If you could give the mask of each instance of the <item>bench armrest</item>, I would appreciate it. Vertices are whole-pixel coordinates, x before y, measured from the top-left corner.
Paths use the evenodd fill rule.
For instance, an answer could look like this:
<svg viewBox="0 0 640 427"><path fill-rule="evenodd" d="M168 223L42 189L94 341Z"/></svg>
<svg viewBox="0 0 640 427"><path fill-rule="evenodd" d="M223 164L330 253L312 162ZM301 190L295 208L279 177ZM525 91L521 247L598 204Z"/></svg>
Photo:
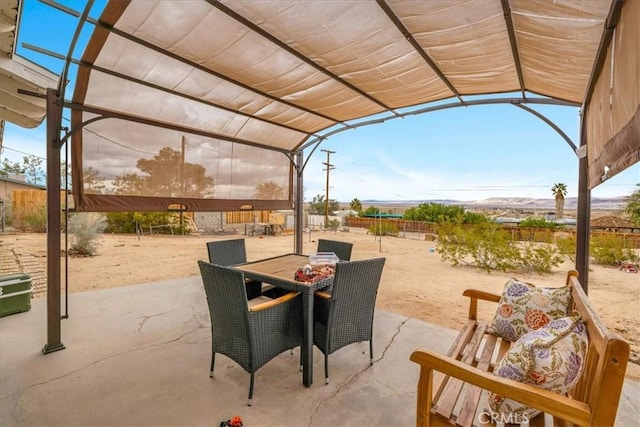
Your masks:
<svg viewBox="0 0 640 427"><path fill-rule="evenodd" d="M482 300L491 302L498 303L500 299L500 296L495 294L473 289L468 289L463 292L463 296L470 297L469 315L469 319L477 320L477 314L478 300Z"/></svg>
<svg viewBox="0 0 640 427"><path fill-rule="evenodd" d="M579 425L588 425L591 415L589 406L585 403L531 385L525 384L509 379L496 376L473 367L454 359L426 349L420 349L412 353L410 360L420 365L420 375L418 387L418 410L417 415L418 425L426 425L430 414L434 391L432 388L434 371L438 371L484 389L512 399L540 410L546 413Z"/></svg>

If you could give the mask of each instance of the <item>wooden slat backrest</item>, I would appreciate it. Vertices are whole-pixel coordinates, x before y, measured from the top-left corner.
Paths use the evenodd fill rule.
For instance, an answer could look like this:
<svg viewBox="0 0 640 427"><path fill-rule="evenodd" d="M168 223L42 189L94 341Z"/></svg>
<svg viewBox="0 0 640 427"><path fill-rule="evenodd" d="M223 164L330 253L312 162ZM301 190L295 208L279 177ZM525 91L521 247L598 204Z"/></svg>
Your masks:
<svg viewBox="0 0 640 427"><path fill-rule="evenodd" d="M586 325L589 338L589 346L587 358L581 378L572 392L572 397L588 404L592 411L591 425L613 425L616 415L630 349L629 344L619 335L609 332L600 319L599 316L584 292L577 278L577 273L568 277L569 284L572 288L572 293L574 309L580 313Z"/></svg>

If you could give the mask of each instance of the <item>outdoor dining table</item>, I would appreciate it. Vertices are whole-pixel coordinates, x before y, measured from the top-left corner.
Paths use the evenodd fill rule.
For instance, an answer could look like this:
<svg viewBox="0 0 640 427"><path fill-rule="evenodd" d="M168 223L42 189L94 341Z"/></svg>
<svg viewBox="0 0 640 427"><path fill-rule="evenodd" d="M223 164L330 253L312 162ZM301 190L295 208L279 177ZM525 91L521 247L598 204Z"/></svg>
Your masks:
<svg viewBox="0 0 640 427"><path fill-rule="evenodd" d="M303 343L302 348L303 384L308 388L313 382L313 316L314 292L331 284L333 280L332 277L315 282L301 282L294 279L295 272L309 263L308 255L287 254L234 266L234 268L243 272L245 277L274 285L284 289L301 292L303 299Z"/></svg>

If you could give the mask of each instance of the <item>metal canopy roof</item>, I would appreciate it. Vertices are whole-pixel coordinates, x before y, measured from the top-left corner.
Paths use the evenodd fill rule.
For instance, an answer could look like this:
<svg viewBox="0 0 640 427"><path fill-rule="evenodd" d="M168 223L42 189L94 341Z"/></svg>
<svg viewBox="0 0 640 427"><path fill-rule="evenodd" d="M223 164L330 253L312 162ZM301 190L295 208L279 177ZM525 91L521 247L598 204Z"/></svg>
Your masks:
<svg viewBox="0 0 640 427"><path fill-rule="evenodd" d="M639 92L637 78L640 35L638 2L623 3L617 0L450 0L418 2L413 0L341 1L242 0L224 1L146 1L109 1L99 20L86 18L96 29L81 59L70 60L79 66L73 100L74 159L86 169L111 161L124 174L135 170L140 152L150 156L167 146L191 158L185 161L203 166L218 188L187 200L177 191L150 191L166 206L172 197L194 210L212 209L211 202L196 203L194 198L235 200L245 204L258 184L273 175L286 196L276 204L256 203L266 208L291 207L291 182L291 162L282 157L256 163L256 147L291 154L340 130L354 127L365 118L402 116L448 98L462 105L482 94L519 93L513 104L542 102L582 106L587 122L582 132L589 143L600 144L590 150L590 189L598 184L605 166L609 177L638 161ZM104 210L121 209L127 199L131 208L150 207L148 201L135 203L131 193L111 206L84 184L85 196L78 194L79 209ZM231 166L210 168L223 151ZM603 154L603 146L617 138L616 154ZM594 93L597 97L594 116L588 108ZM74 186L82 190L82 177L74 175ZM222 210L233 209L237 204L216 205ZM603 68L608 78L598 87ZM245 156L233 150L245 145ZM78 131L86 120L96 121ZM618 91L608 98L616 83ZM122 177L112 170L107 175Z"/></svg>
<svg viewBox="0 0 640 427"><path fill-rule="evenodd" d="M519 92L515 104L542 102L582 106L581 142L576 151L579 167L579 200L577 225L576 266L585 285L588 281L589 189L640 160L640 1L606 0L369 0L304 1L282 0L201 0L111 1L98 20L87 17L92 4L90 0L79 22L97 27L81 59L66 58L79 67L72 103L64 100L64 86L48 91L48 141L58 140L62 107L72 108L72 144L73 188L77 210L107 211L164 210L175 205L191 210L273 209L294 207L296 219L295 252L302 252L302 192L303 148L342 129L436 108L447 99L462 105L484 95ZM60 339L60 274L59 193L52 188L59 188L59 147L48 144L48 335L45 353L65 348ZM261 187L279 190L265 196L258 191Z"/></svg>

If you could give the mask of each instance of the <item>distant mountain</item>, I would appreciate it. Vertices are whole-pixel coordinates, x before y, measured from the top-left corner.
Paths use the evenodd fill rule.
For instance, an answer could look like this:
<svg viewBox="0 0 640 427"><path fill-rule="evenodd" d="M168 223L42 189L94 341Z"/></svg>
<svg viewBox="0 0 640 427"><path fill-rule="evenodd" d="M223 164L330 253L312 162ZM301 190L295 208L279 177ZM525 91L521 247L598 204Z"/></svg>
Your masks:
<svg viewBox="0 0 640 427"><path fill-rule="evenodd" d="M487 199L471 201L462 201L451 199L408 200L400 201L373 200L362 200L363 205L382 205L405 206L413 206L425 203L436 203L448 205L459 205L470 208L500 208L523 209L531 209L535 210L546 209L553 211L555 208L555 199L551 198L504 197L493 197ZM624 209L626 205L625 196L607 198L591 198L591 210L620 210ZM577 198L573 197L565 198L565 210L573 210L577 208Z"/></svg>

